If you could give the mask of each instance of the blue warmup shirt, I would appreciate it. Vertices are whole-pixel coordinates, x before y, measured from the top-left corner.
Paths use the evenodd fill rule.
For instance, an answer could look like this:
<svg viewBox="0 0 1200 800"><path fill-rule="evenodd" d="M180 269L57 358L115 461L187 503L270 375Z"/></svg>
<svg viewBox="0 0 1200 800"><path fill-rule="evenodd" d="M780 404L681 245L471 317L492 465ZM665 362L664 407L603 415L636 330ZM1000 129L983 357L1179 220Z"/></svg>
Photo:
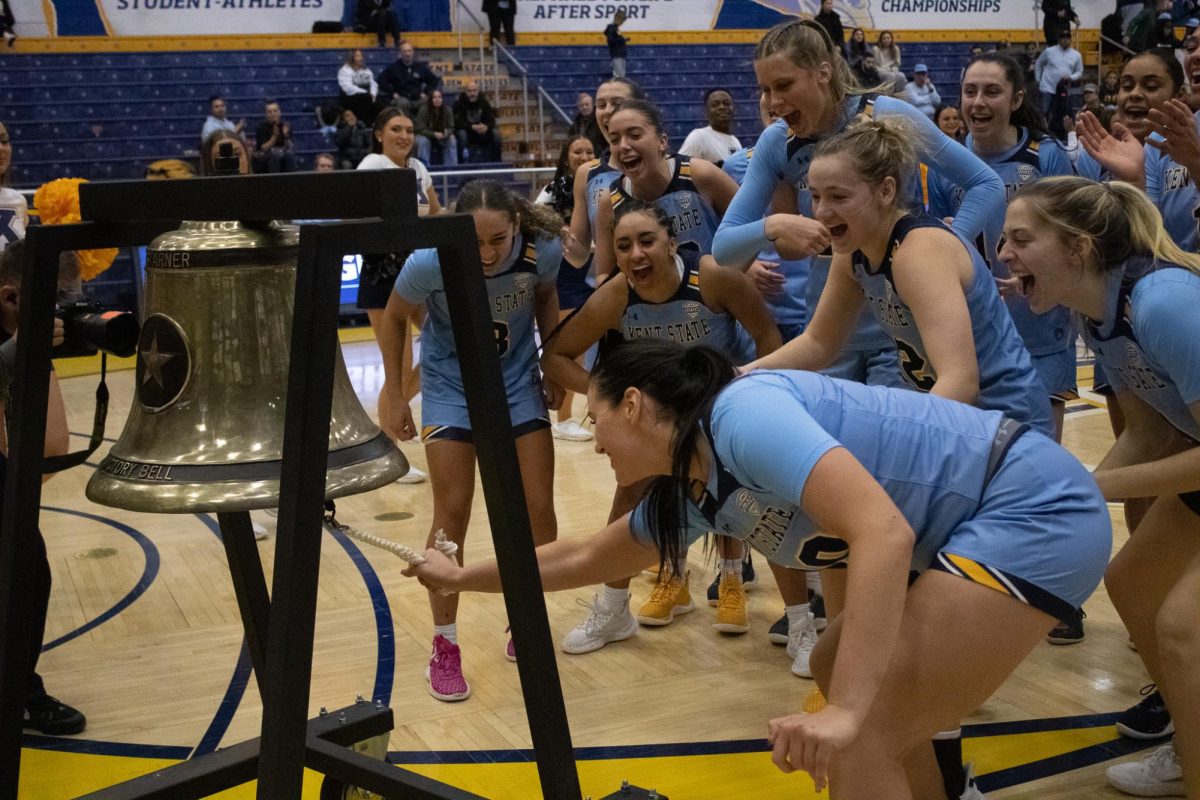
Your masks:
<svg viewBox="0 0 1200 800"><path fill-rule="evenodd" d="M975 514L983 494L988 461L1003 415L932 396L839 380L803 371L756 371L731 383L715 399L708 431L720 466L713 463L706 483L708 516L695 501L687 503L688 544L709 531L746 541L771 561L790 568L821 569L848 555L845 541L825 534L799 507L807 479L822 456L838 446L845 447L886 490L916 534L912 569L925 569L958 525ZM644 544L652 544L644 501L630 516L631 531Z"/></svg>
<svg viewBox="0 0 1200 800"><path fill-rule="evenodd" d="M750 342L751 351L747 355L740 326L730 314L713 312L703 302L700 284L700 254L687 250L679 250L676 259L676 266L681 276L680 285L672 297L660 303L653 303L643 300L630 285L625 312L620 319L619 330L625 341L643 338L666 340L687 346L705 344L721 351L741 365L754 358L753 341Z"/></svg>
<svg viewBox="0 0 1200 800"><path fill-rule="evenodd" d="M744 182L723 218L713 244L713 253L719 263L726 265L741 265L753 259L759 251L770 244L765 235L765 220L773 193L780 182L787 182L804 195L808 194L807 171L817 140L790 136L786 123L781 120L768 127L758 139ZM1003 185L994 172L964 147L943 134L927 117L905 101L888 97L849 96L845 100L841 119L834 132L840 132L860 113L882 116L902 116L911 121L926 143L919 154L921 160L968 190L953 227L971 240L978 235L988 220L1003 215Z"/></svg>
<svg viewBox="0 0 1200 800"><path fill-rule="evenodd" d="M1196 228L1200 222L1200 192L1194 184L1187 168L1181 165L1152 145L1148 143L1144 146L1145 156L1145 189L1147 195L1159 210L1163 218L1164 226L1173 239L1185 252L1194 253L1200 251L1200 237ZM1164 139L1157 133L1152 133L1150 138L1159 141Z"/></svg>
<svg viewBox="0 0 1200 800"><path fill-rule="evenodd" d="M860 250L853 255L852 267L855 278L863 289L869 307L896 345L901 373L911 387L923 392L931 391L937 379L912 312L898 292L892 273L892 253L914 229L933 227L954 235L971 258L974 276L966 295L979 373L979 394L976 403L980 408L999 411L1019 422L1024 422L1053 437L1054 427L1047 395L995 286L992 276L977 249L963 240L938 219L923 214L903 216L895 225L881 264L872 267Z"/></svg>
<svg viewBox="0 0 1200 800"><path fill-rule="evenodd" d="M1200 319L1196 316L1200 303L1200 275L1180 266L1151 262L1146 256L1128 259L1123 269L1113 271L1110 277L1105 317L1102 324L1087 323L1085 336L1113 389L1131 391L1165 417L1172 425L1195 441L1200 442L1200 427L1188 406L1200 400Z"/></svg>
<svg viewBox="0 0 1200 800"><path fill-rule="evenodd" d="M692 179L690 159L686 154L669 157L668 162L672 177L663 193L651 201L666 213L672 224L675 237L680 246L688 245L704 254L711 253L713 237L717 228L718 218L711 205L697 189ZM614 215L622 204L634 200L629 179L619 175L608 185Z"/></svg>
<svg viewBox="0 0 1200 800"><path fill-rule="evenodd" d="M1020 188L1029 182L1045 177L1075 174L1069 158L1059 145L1051 138L1031 139L1027 129L1020 127L1017 143L1007 151L995 154L976 154L1004 181L1006 202L1010 202ZM1029 354L1039 356L1059 352L1070 347L1074 339L1069 311L1059 306L1042 315L1033 314L1025 297L1011 296L1004 299ZM929 213L939 219L956 216L962 203L964 190L931 169L929 183ZM1011 277L1007 266L996 257L1002 233L1004 218L1000 215L988 221L980 244L981 250L993 273L1000 278ZM965 145L972 150L972 138L969 134Z"/></svg>
<svg viewBox="0 0 1200 800"><path fill-rule="evenodd" d="M784 276L784 284L780 293L765 299L772 317L783 334L785 342L801 333L806 325L808 316L807 289L810 267L810 259L786 260L779 256L772 245L760 250L758 259L778 263L777 272ZM753 153L753 148L744 148L732 154L723 162L722 169L741 185Z"/></svg>
<svg viewBox="0 0 1200 800"><path fill-rule="evenodd" d="M554 287L562 256L561 241L556 237L528 241L518 234L508 259L493 275L484 275L509 406L541 398L541 388L534 331L536 290L541 286ZM459 365L437 251L423 248L410 256L396 282L394 291L411 304L425 303L429 311L422 329L420 358L423 396L440 405L467 407Z"/></svg>

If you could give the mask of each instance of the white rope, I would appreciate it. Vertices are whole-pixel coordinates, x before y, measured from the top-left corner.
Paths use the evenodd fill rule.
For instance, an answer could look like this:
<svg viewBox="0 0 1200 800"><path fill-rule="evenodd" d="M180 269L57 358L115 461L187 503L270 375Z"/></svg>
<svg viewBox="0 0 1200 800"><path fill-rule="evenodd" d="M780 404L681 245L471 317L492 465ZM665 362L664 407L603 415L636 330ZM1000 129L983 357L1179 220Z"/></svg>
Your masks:
<svg viewBox="0 0 1200 800"><path fill-rule="evenodd" d="M363 532L355 528L338 522L330 516L326 522L331 531L341 533L352 539L392 553L414 567L427 563L424 555L404 544ZM458 549L457 544L447 538L443 530L439 529L435 535L435 548L452 560ZM454 592L437 590L441 595L450 595Z"/></svg>

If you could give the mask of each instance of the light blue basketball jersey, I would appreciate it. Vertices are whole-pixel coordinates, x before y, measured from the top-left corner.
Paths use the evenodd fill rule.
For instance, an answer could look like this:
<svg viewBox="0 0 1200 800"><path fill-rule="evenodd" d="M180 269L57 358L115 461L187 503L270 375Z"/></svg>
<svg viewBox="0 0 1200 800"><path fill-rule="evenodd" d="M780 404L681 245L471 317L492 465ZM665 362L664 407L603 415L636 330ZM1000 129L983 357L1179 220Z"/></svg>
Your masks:
<svg viewBox="0 0 1200 800"><path fill-rule="evenodd" d="M782 334L785 342L799 335L806 325L808 315L807 288L810 266L810 259L784 260L775 250L773 246L767 246L760 251L758 259L778 263L777 271L784 277L784 284L781 292L776 295L764 298L770 312ZM740 185L745 177L746 170L753 155L753 148L744 148L728 156L721 168Z"/></svg>
<svg viewBox="0 0 1200 800"><path fill-rule="evenodd" d="M1194 184L1187 168L1148 142L1145 146L1145 189L1147 195L1159 210L1163 218L1164 226L1173 239L1185 252L1196 253L1200 248L1200 237L1197 227L1200 222L1200 192ZM1163 137L1156 132L1151 134L1151 139L1162 141Z"/></svg>
<svg viewBox="0 0 1200 800"><path fill-rule="evenodd" d="M1028 183L1043 177L1075 174L1070 159L1058 144L1048 137L1041 140L1031 139L1027 129L1020 127L1017 144L1009 150L994 155L976 153L1004 181L1006 202L1010 202L1020 188ZM1060 305L1040 316L1031 311L1027 300L1019 295L1003 298L1030 355L1039 356L1060 352L1070 347L1075 339L1069 312ZM929 182L930 202L929 213L939 219L957 215L964 191L932 169ZM987 222L980 245L981 251L993 274L1000 278L1010 277L1007 266L996 257L1004 221L1001 214ZM973 149L973 138L968 134L966 146Z"/></svg>
<svg viewBox="0 0 1200 800"><path fill-rule="evenodd" d="M983 409L996 410L1052 436L1054 430L1047 392L1034 370L1029 356L995 287L993 278L977 249L959 238L959 242L971 257L974 276L966 296L979 372L978 406ZM868 305L898 349L900 369L906 381L917 391L929 392L937 380L912 312L898 293L892 274L892 253L910 232L919 228L934 227L954 234L943 222L923 214L903 217L896 223L881 264L873 268L859 250L852 258L853 274L865 293Z"/></svg>
<svg viewBox="0 0 1200 800"><path fill-rule="evenodd" d="M540 398L541 389L534 332L536 291L539 286L554 286L562 256L561 241L557 238L528 241L518 234L508 258L496 273L485 277L497 349L500 359L509 407ZM394 291L410 304L425 303L428 311L420 342L420 356L423 396L432 404L466 408L460 365L458 360L437 251L423 248L410 256L396 281ZM468 428L465 415L461 423L442 420L440 424L454 424Z"/></svg>
<svg viewBox="0 0 1200 800"><path fill-rule="evenodd" d="M713 253L719 263L735 267L747 262L768 243L765 234L765 220L775 188L783 181L800 190L807 189L807 172L817 140L792 136L785 122L780 120L767 127L758 139L743 183L722 220L714 241ZM850 96L846 98L835 133L847 127L858 114L881 116L902 116L909 120L921 136L920 159L969 190L953 227L970 239L978 235L988 219L1003 214L1002 185L997 176L973 154L941 132L925 115L903 100L887 97ZM914 196L919 196L919 181L914 181Z"/></svg>
<svg viewBox="0 0 1200 800"><path fill-rule="evenodd" d="M994 440L1003 416L937 397L844 381L802 371L757 371L734 381L715 399L708 431L716 458L710 469L704 500L687 504L688 543L709 531L746 541L771 561L791 568L818 569L832 565L848 554L845 541L823 533L799 506L807 480L819 459L834 447L845 447L884 488L917 535L911 568L925 569L954 530L979 508ZM629 522L636 538L651 543L644 501L632 514Z"/></svg>
<svg viewBox="0 0 1200 800"><path fill-rule="evenodd" d="M598 212L598 201L601 194L611 183L614 177L620 175L620 171L610 166L607 157L600 159L594 160L588 164L585 199L591 234L594 242L597 228Z"/></svg>
<svg viewBox="0 0 1200 800"><path fill-rule="evenodd" d="M643 300L630 285L626 307L619 324L619 330L625 341L643 338L666 340L687 346L705 344L721 351L741 365L754 358L753 341L748 354L739 324L730 314L713 312L704 304L701 293L699 264L701 255L690 250L679 250L676 259L676 265L681 275L680 285L674 295L664 302L653 303Z"/></svg>
<svg viewBox="0 0 1200 800"><path fill-rule="evenodd" d="M1155 409L1184 434L1200 443L1200 426L1187 407L1200 399L1200 302L1200 275L1177 265L1152 263L1147 257L1130 258L1123 270L1114 270L1110 278L1105 318L1101 325L1086 324L1085 336L1110 384L1116 391L1129 390Z"/></svg>
<svg viewBox="0 0 1200 800"><path fill-rule="evenodd" d="M691 176L690 157L683 155L676 155L667 159L672 177L663 193L652 203L662 209L671 221L675 238L680 246L690 245L703 254L711 253L713 237L718 227L718 218L713 208L695 186ZM622 205L634 199L629 179L619 175L608 185L614 215Z"/></svg>

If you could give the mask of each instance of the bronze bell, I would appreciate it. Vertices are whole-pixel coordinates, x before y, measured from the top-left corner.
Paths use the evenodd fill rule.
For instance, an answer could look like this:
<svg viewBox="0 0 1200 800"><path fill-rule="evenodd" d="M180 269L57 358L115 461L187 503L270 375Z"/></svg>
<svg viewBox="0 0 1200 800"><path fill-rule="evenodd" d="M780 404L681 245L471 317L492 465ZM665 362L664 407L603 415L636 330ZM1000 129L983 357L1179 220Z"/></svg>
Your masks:
<svg viewBox="0 0 1200 800"><path fill-rule="evenodd" d="M138 511L166 513L237 511L277 507L278 501L298 238L297 227L272 223L257 226L236 222L185 222L180 229L161 235L147 248L146 315L138 345L135 396L125 429L87 485L87 497L98 504ZM387 435L369 418L353 392L339 347L334 380L326 491L327 500L388 485L407 472L408 462Z"/></svg>

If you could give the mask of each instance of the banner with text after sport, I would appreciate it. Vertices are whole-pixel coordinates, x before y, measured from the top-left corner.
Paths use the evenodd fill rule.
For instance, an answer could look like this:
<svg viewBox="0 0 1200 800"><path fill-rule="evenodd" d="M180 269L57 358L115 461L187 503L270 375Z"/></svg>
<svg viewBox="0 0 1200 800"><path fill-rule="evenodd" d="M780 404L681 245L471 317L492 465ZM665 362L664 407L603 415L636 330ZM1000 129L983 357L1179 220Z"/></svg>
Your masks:
<svg viewBox="0 0 1200 800"><path fill-rule="evenodd" d="M618 10L626 11L627 20L621 30L635 46L638 31L698 31L765 28L790 16L817 14L821 0L637 0L518 0L515 28L518 33L581 32L594 30L599 36ZM834 0L834 7L847 27L857 26L875 30L989 30L1040 31L1042 19L1029 0ZM1105 9L1090 7L1097 4L1077 4L1083 27L1097 27ZM464 26L471 24L464 15L459 19Z"/></svg>

